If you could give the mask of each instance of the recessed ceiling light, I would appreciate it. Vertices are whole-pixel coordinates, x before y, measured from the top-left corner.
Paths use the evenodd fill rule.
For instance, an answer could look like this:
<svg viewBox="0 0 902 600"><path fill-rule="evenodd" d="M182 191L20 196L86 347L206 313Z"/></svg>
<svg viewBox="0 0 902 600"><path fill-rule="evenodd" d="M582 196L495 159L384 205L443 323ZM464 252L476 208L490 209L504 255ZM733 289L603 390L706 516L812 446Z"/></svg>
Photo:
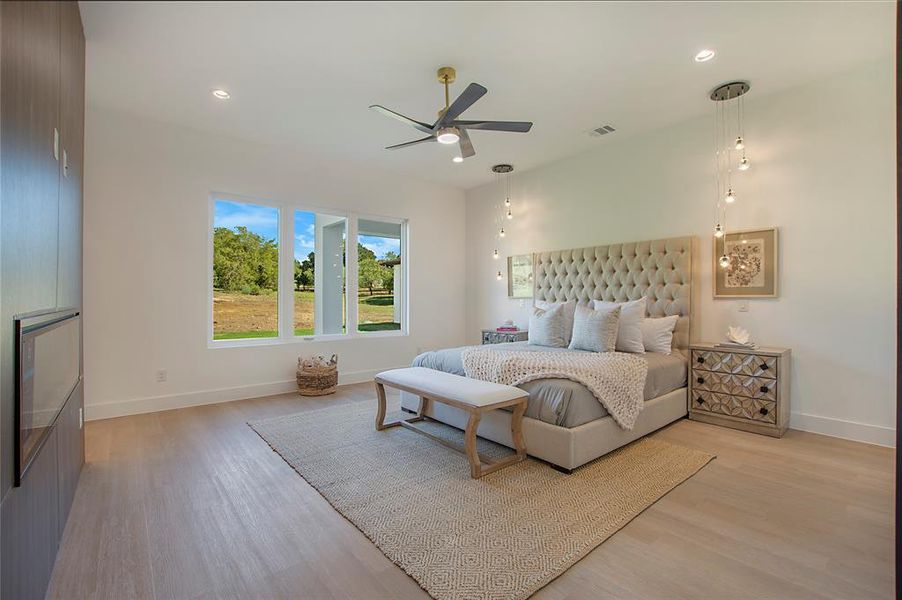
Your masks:
<svg viewBox="0 0 902 600"><path fill-rule="evenodd" d="M703 49L695 55L695 62L705 62L710 60L714 58L715 54L716 54L714 50L710 49Z"/></svg>
<svg viewBox="0 0 902 600"><path fill-rule="evenodd" d="M451 160L455 163L462 163L464 159L460 156L454 156Z"/></svg>
<svg viewBox="0 0 902 600"><path fill-rule="evenodd" d="M225 90L221 89L215 89L211 91L215 98L222 100L226 100L230 99L230 93Z"/></svg>

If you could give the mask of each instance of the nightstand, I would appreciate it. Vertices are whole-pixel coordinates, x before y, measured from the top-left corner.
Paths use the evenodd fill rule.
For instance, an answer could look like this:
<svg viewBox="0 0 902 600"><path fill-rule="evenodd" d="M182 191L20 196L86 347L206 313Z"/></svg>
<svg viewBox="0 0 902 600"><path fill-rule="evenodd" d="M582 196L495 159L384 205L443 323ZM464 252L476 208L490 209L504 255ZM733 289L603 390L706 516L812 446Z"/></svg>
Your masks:
<svg viewBox="0 0 902 600"><path fill-rule="evenodd" d="M790 414L790 349L767 347L752 349L727 349L711 344L694 344L690 346L689 401L689 418L695 420L781 438L788 426Z"/></svg>
<svg viewBox="0 0 902 600"><path fill-rule="evenodd" d="M482 344L489 344L508 343L528 340L528 332L525 330L510 332L500 332L493 329L484 329L482 332Z"/></svg>

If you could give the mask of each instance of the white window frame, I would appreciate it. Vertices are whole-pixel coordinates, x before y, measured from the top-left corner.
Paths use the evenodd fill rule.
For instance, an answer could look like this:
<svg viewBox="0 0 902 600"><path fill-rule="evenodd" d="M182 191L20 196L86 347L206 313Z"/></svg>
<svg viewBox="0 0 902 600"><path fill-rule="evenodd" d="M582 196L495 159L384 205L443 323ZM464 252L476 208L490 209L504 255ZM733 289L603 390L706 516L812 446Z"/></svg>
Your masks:
<svg viewBox="0 0 902 600"><path fill-rule="evenodd" d="M354 257L354 276L353 280L355 299L358 292L357 262L358 220L367 220L378 221L400 225L401 229L400 248L401 253L402 285L402 299L401 326L400 330L388 330L384 331L362 332L357 331L358 319L358 301L354 301L354 333L361 337L369 338L382 337L390 337L402 335L408 335L408 319L409 315L408 272L408 220L404 219L368 214L354 214L354 241L353 247Z"/></svg>
<svg viewBox="0 0 902 600"><path fill-rule="evenodd" d="M208 199L207 288L207 345L209 349L307 343L325 341L338 341L365 338L400 337L409 335L409 223L407 219L389 216L357 213L331 207L322 207L294 201L284 201L217 192L211 192ZM219 340L213 339L213 235L215 216L215 202L221 200L274 208L279 211L278 337ZM316 334L309 336L294 336L294 211L301 211L346 218L345 294L346 309L345 334ZM402 306L400 330L358 332L358 266L357 259L358 223L359 219L401 224Z"/></svg>

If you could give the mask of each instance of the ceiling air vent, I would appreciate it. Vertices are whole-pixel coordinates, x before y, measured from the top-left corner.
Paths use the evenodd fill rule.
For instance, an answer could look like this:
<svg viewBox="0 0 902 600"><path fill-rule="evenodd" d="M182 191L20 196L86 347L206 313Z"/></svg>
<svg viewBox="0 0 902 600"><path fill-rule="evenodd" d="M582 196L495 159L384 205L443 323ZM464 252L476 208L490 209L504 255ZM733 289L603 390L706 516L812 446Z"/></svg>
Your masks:
<svg viewBox="0 0 902 600"><path fill-rule="evenodd" d="M605 125L592 130L590 134L594 136L600 136L615 132L615 128L609 125Z"/></svg>

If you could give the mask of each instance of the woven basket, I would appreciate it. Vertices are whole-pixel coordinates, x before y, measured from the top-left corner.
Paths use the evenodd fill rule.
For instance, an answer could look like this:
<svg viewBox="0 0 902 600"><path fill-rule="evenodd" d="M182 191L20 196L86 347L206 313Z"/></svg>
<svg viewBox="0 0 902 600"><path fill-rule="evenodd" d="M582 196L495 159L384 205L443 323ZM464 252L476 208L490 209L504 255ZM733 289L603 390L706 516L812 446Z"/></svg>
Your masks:
<svg viewBox="0 0 902 600"><path fill-rule="evenodd" d="M300 396L318 396L331 394L336 391L338 382L337 355L333 354L329 360L321 356L313 357L299 357L296 377Z"/></svg>

